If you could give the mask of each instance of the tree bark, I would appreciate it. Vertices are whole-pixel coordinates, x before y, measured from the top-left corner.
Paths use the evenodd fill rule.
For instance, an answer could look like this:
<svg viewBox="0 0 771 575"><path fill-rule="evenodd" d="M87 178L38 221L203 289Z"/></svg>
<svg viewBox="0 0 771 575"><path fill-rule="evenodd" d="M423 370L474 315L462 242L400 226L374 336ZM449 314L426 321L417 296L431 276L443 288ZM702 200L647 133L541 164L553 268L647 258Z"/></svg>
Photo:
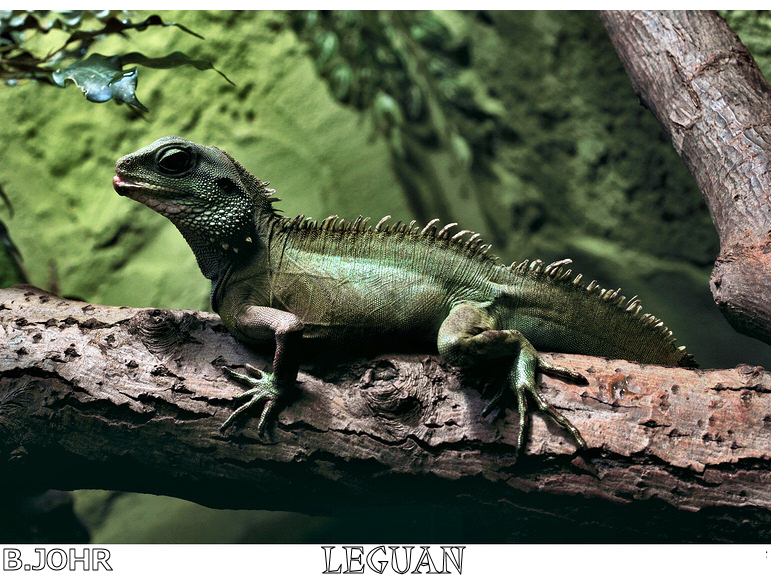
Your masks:
<svg viewBox="0 0 771 575"><path fill-rule="evenodd" d="M771 344L771 173L768 167L771 150L771 88L748 51L724 20L712 11L600 11L600 16L631 80L637 94L658 120L696 180L708 205L719 235L721 248L711 278L711 289L716 303L729 322L737 331Z"/></svg>
<svg viewBox="0 0 771 575"><path fill-rule="evenodd" d="M554 362L587 375L588 387L543 376L542 394L579 428L589 447L580 453L563 429L540 413L533 413L526 452L516 452L517 412L506 408L498 419L480 417L485 401L471 378L432 355L382 355L374 358L332 359L328 353L302 366L295 395L263 437L258 435L254 418L223 434L218 428L237 404L231 397L242 390L223 374L222 367L269 366L271 354L259 356L234 340L213 313L112 307L65 300L28 285L0 291L0 487L26 490L96 488L172 495L215 507L277 509L332 515L352 507L373 506L396 501L403 505L443 503L472 510L482 517L516 519L542 514L574 526L566 540L578 541L596 531L598 521L611 522L609 538L627 528L636 540L660 540L662 516L700 524L707 513L725 540L741 525L743 540L761 539L771 516L771 377L761 368L742 366L728 370L690 370L557 354L544 354ZM715 540L718 532L684 533L679 540Z"/></svg>

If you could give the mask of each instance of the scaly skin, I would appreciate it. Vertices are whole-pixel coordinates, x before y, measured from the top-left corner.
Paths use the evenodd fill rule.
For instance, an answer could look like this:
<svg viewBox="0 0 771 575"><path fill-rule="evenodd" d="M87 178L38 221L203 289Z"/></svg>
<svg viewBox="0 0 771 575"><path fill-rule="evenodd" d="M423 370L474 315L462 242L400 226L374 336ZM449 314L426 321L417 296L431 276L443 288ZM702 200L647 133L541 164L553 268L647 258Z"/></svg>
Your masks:
<svg viewBox="0 0 771 575"><path fill-rule="evenodd" d="M435 342L439 353L451 364L463 367L502 361L510 363L509 374L484 415L513 391L520 417L519 446L525 443L527 393L584 447L580 432L540 396L535 380L538 370L585 383L581 374L546 363L535 349L576 353L668 365L696 365L682 347L676 347L671 333L656 317L641 313L640 303L590 283L588 287L564 267L570 260L545 265L538 260L504 267L489 256L478 235L465 230L454 234L453 223L437 230L435 219L423 228L401 222L389 227L384 217L374 228L361 218L347 223L333 216L318 223L300 216L292 220L278 215L272 207L272 191L225 152L170 135L116 162L115 190L150 207L171 220L190 244L204 276L212 280L211 303L230 332L246 343L276 339L272 374L247 366L248 376L226 370L232 376L254 387L236 398L251 398L223 423L223 431L241 415L264 403L258 427L262 432L285 389L295 382L298 368L295 349L302 339L321 339L341 344L362 339L387 345L393 339Z"/></svg>

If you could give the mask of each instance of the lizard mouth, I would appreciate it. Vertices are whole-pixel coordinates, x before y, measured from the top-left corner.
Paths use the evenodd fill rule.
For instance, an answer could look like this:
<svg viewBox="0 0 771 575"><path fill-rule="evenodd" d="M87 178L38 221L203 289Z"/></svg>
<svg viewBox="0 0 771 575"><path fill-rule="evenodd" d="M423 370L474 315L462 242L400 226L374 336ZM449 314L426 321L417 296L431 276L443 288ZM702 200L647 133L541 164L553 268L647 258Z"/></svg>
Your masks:
<svg viewBox="0 0 771 575"><path fill-rule="evenodd" d="M123 179L120 175L116 174L113 178L113 185L114 189L119 195L131 198L142 204L143 204L160 213L166 215L176 214L186 210L161 197L153 197L147 194L147 187Z"/></svg>
<svg viewBox="0 0 771 575"><path fill-rule="evenodd" d="M127 195L127 189L131 184L131 182L128 182L122 178L116 173L112 178L112 186L119 195L123 196Z"/></svg>
<svg viewBox="0 0 771 575"><path fill-rule="evenodd" d="M140 188L135 183L125 180L120 176L116 174L113 178L113 185L114 189L119 195L124 196L130 196L130 190L135 189Z"/></svg>

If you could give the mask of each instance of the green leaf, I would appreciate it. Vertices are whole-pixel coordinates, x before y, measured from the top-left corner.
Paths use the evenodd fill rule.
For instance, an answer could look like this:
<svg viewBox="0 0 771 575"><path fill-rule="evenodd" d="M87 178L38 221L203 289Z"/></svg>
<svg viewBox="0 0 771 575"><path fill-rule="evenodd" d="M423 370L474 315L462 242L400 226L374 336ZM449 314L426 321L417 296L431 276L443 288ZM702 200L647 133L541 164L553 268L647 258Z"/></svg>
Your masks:
<svg viewBox="0 0 771 575"><path fill-rule="evenodd" d="M134 27L141 31L145 30L149 26L153 26L158 25L167 27L172 26L176 27L183 31L200 39L204 39L204 37L200 35L179 23L173 22L165 22L157 15L152 15L144 21L133 26Z"/></svg>
<svg viewBox="0 0 771 575"><path fill-rule="evenodd" d="M139 110L148 111L136 98L137 69L123 70L125 65L138 64L155 68L174 68L188 64L200 70L213 69L232 85L236 85L224 73L216 69L210 61L193 59L181 52L175 52L160 58L149 58L135 51L123 57L93 54L83 61L82 56L88 52L92 44L110 35L126 36L128 30L144 31L152 26L173 26L199 38L203 37L184 26L174 22L164 22L159 15L152 15L139 22L131 22L129 12L105 10L95 11L24 11L0 10L0 79L9 84L25 78L41 81L51 81L62 88L72 81L80 87L89 101L104 102L111 99L126 103ZM62 46L44 56L34 54L25 49L26 32L48 32L55 28L68 34ZM67 67L61 62L77 60ZM95 21L100 29L92 29Z"/></svg>
<svg viewBox="0 0 771 575"><path fill-rule="evenodd" d="M57 70L52 75L53 81L61 87L65 87L68 80L73 82L82 90L89 101L96 102L104 102L114 98L117 101L122 102L146 112L150 111L139 102L135 94L137 82L137 69L123 70L120 56L107 57L100 54L93 54L86 59L76 62L66 68Z"/></svg>
<svg viewBox="0 0 771 575"><path fill-rule="evenodd" d="M65 43L65 47L74 42L82 42L89 45L98 39L114 34L125 35L125 31L135 29L141 32L151 26L174 27L203 40L201 35L178 23L172 22L164 22L160 16L152 15L140 22L134 23L127 16L127 12L106 10L98 11L53 11L52 14L60 16L46 23L41 20L48 16L48 11L37 12L33 11L17 11L1 10L0 15L0 35L13 37L13 44L21 44L24 40L23 32L30 30L37 31L46 34L52 30L59 30L71 34ZM85 30L81 28L94 18L102 27L97 30ZM4 38L0 38L0 43L6 43Z"/></svg>
<svg viewBox="0 0 771 575"><path fill-rule="evenodd" d="M330 75L330 82L335 98L342 101L350 94L354 79L352 70L349 66L342 64L333 69Z"/></svg>
<svg viewBox="0 0 771 575"><path fill-rule="evenodd" d="M133 64L137 64L152 68L163 69L169 69L185 65L189 65L201 70L212 69L223 77L226 81L235 86L235 84L222 72L216 69L210 61L197 59L193 59L181 52L176 51L163 57L157 58L149 58L138 52L132 52L123 56L122 61L124 65Z"/></svg>
<svg viewBox="0 0 771 575"><path fill-rule="evenodd" d="M203 37L182 25L177 23L171 22L166 23L157 15L152 15L140 23L133 23L127 19L120 19L115 17L111 17L103 21L104 27L99 30L79 30L72 33L66 44L78 41L85 42L92 42L96 39L105 35L116 34L125 35L123 31L134 29L141 31L145 30L150 26L176 27L187 33L203 40Z"/></svg>
<svg viewBox="0 0 771 575"><path fill-rule="evenodd" d="M77 29L83 24L84 20L95 19L103 23L113 19L117 19L127 25L131 25L130 19L125 18L127 12L105 10L97 11L51 11L50 14L62 16L53 19L47 23L40 21L49 17L49 11L19 10L1 10L0 15L0 34L7 31L20 32L32 29L43 33L47 33L52 30L60 30L66 32L70 32ZM120 20L120 16L125 17Z"/></svg>

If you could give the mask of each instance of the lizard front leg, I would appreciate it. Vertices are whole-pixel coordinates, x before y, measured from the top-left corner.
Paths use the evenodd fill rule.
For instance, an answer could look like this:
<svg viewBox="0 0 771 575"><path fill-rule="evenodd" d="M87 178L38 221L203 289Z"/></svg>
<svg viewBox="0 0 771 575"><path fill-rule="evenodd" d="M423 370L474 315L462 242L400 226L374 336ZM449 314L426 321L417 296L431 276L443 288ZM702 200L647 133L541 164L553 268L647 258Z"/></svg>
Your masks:
<svg viewBox="0 0 771 575"><path fill-rule="evenodd" d="M250 397L249 401L234 411L221 426L223 433L242 414L249 411L261 403L265 402L258 425L258 433L262 433L277 402L284 391L296 381L299 363L296 351L292 349L302 337L303 323L297 316L289 312L263 306L248 306L234 318L236 323L234 331L242 339L253 341L275 337L276 347L274 355L272 373L266 373L250 365L245 366L249 375L244 375L227 368L223 369L233 378L252 386L249 390L234 397L235 400Z"/></svg>
<svg viewBox="0 0 771 575"><path fill-rule="evenodd" d="M487 415L501 400L508 388L515 393L519 415L518 448L524 447L527 418L526 401L526 391L530 392L539 407L570 432L580 448L585 448L585 443L580 433L570 421L554 409L538 392L536 381L537 370L585 383L586 379L575 371L555 366L542 359L529 341L517 330L496 330L495 320L481 307L470 304L462 304L455 307L442 324L438 336L438 349L443 358L457 367L472 367L494 359L511 359L511 367L507 375L507 387L503 385L482 414Z"/></svg>

